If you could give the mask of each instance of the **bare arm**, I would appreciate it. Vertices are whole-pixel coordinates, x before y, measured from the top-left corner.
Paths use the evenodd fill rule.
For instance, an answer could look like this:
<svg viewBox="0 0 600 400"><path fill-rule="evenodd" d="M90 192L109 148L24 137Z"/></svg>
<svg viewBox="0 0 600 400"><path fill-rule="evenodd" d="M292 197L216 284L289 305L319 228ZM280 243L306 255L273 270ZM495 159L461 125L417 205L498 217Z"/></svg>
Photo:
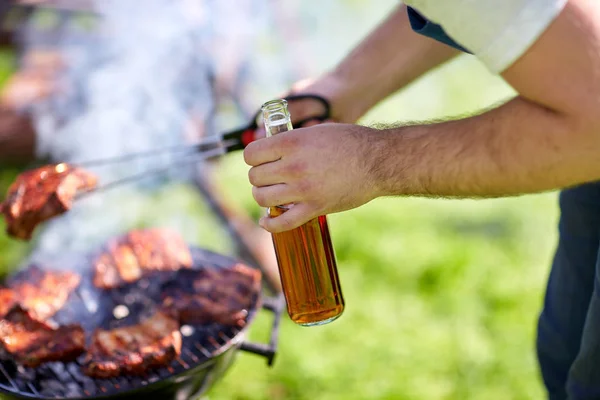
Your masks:
<svg viewBox="0 0 600 400"><path fill-rule="evenodd" d="M329 99L332 104L332 117L336 122L353 123L375 105L386 97L404 87L423 74L452 58L459 53L457 50L418 34L412 30L408 19L406 6L402 5L396 9L361 42L333 69L307 86L302 82L294 88L294 92L307 92L319 94ZM292 117L297 121L319 110L310 109L319 105L306 103L299 106L290 105Z"/></svg>
<svg viewBox="0 0 600 400"><path fill-rule="evenodd" d="M470 118L449 122L392 129L381 131L354 125L330 124L297 130L254 143L245 150L246 161L251 165L250 178L257 202L264 206L293 202L297 205L278 218L264 219L261 223L269 231L281 231L300 225L316 215L342 211L359 206L379 196L400 195L419 195L465 197L481 197L511 195L555 189L600 179L600 42L600 4L593 0L571 0L560 15L530 49L502 75L520 93L519 97L495 109Z"/></svg>
<svg viewBox="0 0 600 400"><path fill-rule="evenodd" d="M493 110L471 118L438 124L386 130L381 137L387 148L398 150L392 159L373 169L380 185L378 196L395 194L452 196L456 197L513 195L551 190L600 179L600 6L592 0L573 0L527 53L503 73L504 78L516 89L520 96Z"/></svg>

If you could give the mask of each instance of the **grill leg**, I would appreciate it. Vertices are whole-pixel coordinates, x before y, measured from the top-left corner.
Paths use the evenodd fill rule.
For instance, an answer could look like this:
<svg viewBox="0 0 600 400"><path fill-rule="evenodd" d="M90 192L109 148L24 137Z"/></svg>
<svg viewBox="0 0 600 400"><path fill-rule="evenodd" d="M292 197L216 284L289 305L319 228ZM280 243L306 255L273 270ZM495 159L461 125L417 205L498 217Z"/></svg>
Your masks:
<svg viewBox="0 0 600 400"><path fill-rule="evenodd" d="M226 202L224 196L218 192L216 185L212 184L207 166L201 166L196 173L195 182L197 188L206 199L215 214L227 228L228 232L236 242L240 258L256 266L261 270L270 289L274 293L280 293L282 289L275 255L270 234L257 226L250 217L241 211L235 210L232 204Z"/></svg>

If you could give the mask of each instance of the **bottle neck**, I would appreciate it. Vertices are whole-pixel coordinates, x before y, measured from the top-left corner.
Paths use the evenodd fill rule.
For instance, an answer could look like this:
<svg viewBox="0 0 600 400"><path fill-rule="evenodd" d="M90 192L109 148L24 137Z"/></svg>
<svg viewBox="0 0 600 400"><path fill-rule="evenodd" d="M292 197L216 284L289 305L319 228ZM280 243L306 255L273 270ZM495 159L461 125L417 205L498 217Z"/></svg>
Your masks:
<svg viewBox="0 0 600 400"><path fill-rule="evenodd" d="M283 99L266 102L262 107L263 119L267 137L269 137L285 132L293 130L290 114L287 107L287 101ZM277 216L291 208L293 204L285 204L274 207L267 208L268 215L272 217Z"/></svg>
<svg viewBox="0 0 600 400"><path fill-rule="evenodd" d="M292 131L293 127L291 121L291 117L287 108L287 101L282 99L283 100L275 100L265 103L262 107L264 123L267 137L288 131Z"/></svg>

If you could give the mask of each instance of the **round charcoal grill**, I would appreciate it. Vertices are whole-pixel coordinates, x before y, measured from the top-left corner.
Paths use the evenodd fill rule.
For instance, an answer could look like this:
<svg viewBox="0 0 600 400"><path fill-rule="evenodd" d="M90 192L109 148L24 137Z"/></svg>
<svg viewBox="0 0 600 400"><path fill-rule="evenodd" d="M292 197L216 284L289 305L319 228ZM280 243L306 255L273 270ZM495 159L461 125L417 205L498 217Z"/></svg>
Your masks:
<svg viewBox="0 0 600 400"><path fill-rule="evenodd" d="M12 360L0 359L0 393L3 399L162 399L196 399L214 385L232 364L239 350L245 351L264 356L270 366L276 353L279 325L284 305L284 296L266 297L261 293L257 293L248 312L245 325L242 329L218 324L194 325L181 326L182 340L181 356L166 367L149 371L145 376L124 376L106 379L95 379L85 376L81 369L81 363L86 354L80 356L74 363L51 362L34 369L16 365ZM53 318L58 324L80 323L88 334L98 327L111 328L132 324L149 315L160 296L161 278L142 279L134 284L115 290L104 292L93 287L90 268L78 268L87 258L73 257L56 264L82 274L82 280L78 289L72 293L64 307ZM249 343L245 341L247 331L261 308L274 313L271 336L268 344ZM237 263L235 259L202 249L191 248L195 268L210 267L225 268ZM120 319L117 310L128 310L128 315Z"/></svg>

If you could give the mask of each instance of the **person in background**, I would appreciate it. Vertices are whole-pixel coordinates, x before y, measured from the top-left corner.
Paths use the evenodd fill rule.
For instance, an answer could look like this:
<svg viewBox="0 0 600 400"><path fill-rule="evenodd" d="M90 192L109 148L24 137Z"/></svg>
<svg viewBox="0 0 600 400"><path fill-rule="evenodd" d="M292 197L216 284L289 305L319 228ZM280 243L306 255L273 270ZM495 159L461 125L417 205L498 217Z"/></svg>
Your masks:
<svg viewBox="0 0 600 400"><path fill-rule="evenodd" d="M317 216L350 210L383 196L418 196L456 198L488 198L519 195L560 189L560 236L538 325L537 350L542 376L550 399L600 399L600 265L598 261L600 238L600 176L600 5L596 0L518 0L444 1L410 0L393 12L336 67L315 80L301 82L293 87L290 93L312 93L328 98L332 106L332 121L254 141L244 151L255 200L262 208L294 202L294 208L276 218L263 217L259 223L270 233L292 229ZM442 122L378 128L356 125L356 121L377 103L463 51L474 54L492 73L499 74L518 94L505 103L465 118ZM317 102L290 103L293 122L321 111Z"/></svg>
<svg viewBox="0 0 600 400"><path fill-rule="evenodd" d="M0 92L0 162L5 163L20 165L30 162L35 158L36 131L34 122L30 112L32 106L43 101L54 94L58 89L57 75L62 68L62 59L58 54L50 50L32 50L25 53L18 69L7 79Z"/></svg>

